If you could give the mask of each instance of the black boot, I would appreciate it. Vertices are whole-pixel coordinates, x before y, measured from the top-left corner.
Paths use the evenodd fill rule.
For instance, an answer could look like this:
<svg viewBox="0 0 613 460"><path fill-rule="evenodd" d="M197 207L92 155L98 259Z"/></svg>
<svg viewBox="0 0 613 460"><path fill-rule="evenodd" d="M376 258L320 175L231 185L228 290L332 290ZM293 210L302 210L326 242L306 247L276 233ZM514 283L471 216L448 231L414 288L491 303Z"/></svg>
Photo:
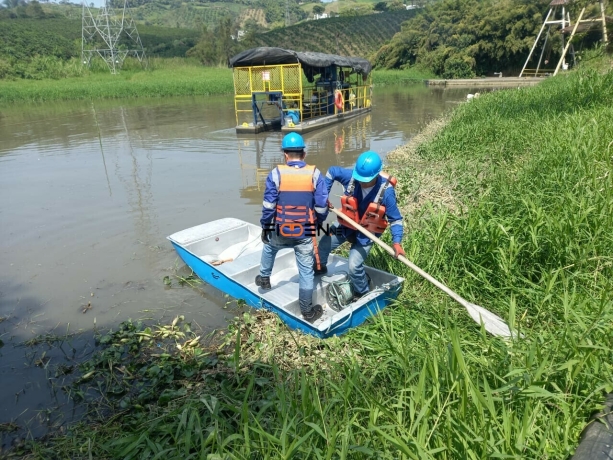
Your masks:
<svg viewBox="0 0 613 460"><path fill-rule="evenodd" d="M313 323L323 315L323 309L320 304L315 304L317 305L312 306L311 311L307 313L303 313L303 318L310 323Z"/></svg>
<svg viewBox="0 0 613 460"><path fill-rule="evenodd" d="M321 264L319 270L316 266L314 270L314 276L317 276L327 274L327 269L326 265Z"/></svg>
<svg viewBox="0 0 613 460"><path fill-rule="evenodd" d="M255 279L255 284L260 287L264 290L270 290L271 288L270 277L262 277L261 275L257 275Z"/></svg>

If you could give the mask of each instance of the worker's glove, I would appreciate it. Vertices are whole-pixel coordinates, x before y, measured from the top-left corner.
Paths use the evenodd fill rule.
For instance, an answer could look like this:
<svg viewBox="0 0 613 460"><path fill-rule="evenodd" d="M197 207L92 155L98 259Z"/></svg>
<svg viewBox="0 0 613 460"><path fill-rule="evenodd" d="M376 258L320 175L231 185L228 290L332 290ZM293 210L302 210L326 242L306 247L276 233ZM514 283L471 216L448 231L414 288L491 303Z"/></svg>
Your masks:
<svg viewBox="0 0 613 460"><path fill-rule="evenodd" d="M405 257L406 257L406 254L402 247L400 243L394 243L393 245L395 254L394 255L395 258L397 258L401 255Z"/></svg>
<svg viewBox="0 0 613 460"><path fill-rule="evenodd" d="M266 245L270 243L270 231L265 229L262 229L261 238L262 242Z"/></svg>
<svg viewBox="0 0 613 460"><path fill-rule="evenodd" d="M334 207L330 201L328 199L327 201L327 205L329 209L333 209Z"/></svg>

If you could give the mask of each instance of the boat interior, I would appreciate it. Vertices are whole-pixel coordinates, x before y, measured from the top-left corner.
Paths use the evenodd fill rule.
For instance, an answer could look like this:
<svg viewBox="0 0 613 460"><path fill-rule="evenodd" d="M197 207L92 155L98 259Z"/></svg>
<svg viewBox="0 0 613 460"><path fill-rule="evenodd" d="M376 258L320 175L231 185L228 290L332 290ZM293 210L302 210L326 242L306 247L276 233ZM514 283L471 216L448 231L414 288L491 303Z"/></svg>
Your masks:
<svg viewBox="0 0 613 460"><path fill-rule="evenodd" d="M272 290L263 290L255 284L255 278L259 273L262 247L260 227L237 219L229 218L218 220L182 231L168 237L200 259L214 266L217 270L277 307L283 309L297 318L302 318L298 300L298 285L299 277L294 252L291 248L280 250L277 254L271 278ZM376 287L401 279L392 274L369 267L365 268L371 280L371 292L357 301L342 308L333 309L326 296L326 288L331 281L343 280L348 272L348 259L331 254L327 265L328 271L327 275L315 276L313 301L323 306L324 315L312 325L316 327L334 322L350 314L351 310L360 306L379 296L383 292Z"/></svg>

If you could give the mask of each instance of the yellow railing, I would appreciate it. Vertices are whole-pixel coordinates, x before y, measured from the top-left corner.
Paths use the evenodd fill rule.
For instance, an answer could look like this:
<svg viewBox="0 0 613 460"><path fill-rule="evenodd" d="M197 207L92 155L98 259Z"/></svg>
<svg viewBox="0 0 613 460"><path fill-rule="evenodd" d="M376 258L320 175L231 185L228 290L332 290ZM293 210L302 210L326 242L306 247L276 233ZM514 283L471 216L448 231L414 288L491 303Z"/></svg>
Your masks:
<svg viewBox="0 0 613 460"><path fill-rule="evenodd" d="M290 110L285 101L295 101L298 103L302 98L302 90L301 67L297 62L296 64L290 64L263 66L240 67L234 68L235 106L237 125L244 121L245 117L249 121L253 121L252 97L253 93L276 92L280 92L283 94L284 110Z"/></svg>

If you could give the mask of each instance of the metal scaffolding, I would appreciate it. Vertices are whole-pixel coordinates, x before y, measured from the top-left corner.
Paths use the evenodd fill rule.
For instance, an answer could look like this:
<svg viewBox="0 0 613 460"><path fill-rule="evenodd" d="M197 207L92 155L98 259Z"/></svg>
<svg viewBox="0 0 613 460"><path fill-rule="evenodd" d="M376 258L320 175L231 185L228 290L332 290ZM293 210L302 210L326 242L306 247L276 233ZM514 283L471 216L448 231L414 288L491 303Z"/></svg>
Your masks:
<svg viewBox="0 0 613 460"><path fill-rule="evenodd" d="M599 2L600 10L600 14L597 18L587 19L582 19L586 9L585 6L581 11L576 22L572 25L569 11L564 7L572 2L572 0L552 0L550 4L550 9L540 30L519 76L538 76L555 75L559 72L560 68L567 69L568 65L565 60L569 48L572 47L571 42L578 28L588 30L602 23L603 43L606 46L608 42L606 26L607 18L605 14L604 0L592 0L588 1L588 6ZM562 43L561 56L555 69L542 69L543 57L547 46L547 42L550 36L552 26L559 27L562 37ZM535 69L528 69L526 68L540 40L546 26L549 26L542 45L542 49ZM570 33L570 36L565 44L564 34ZM548 64L547 59L544 64Z"/></svg>
<svg viewBox="0 0 613 460"><path fill-rule="evenodd" d="M89 7L85 0L82 0L82 62L89 67L93 58L98 56L104 60L112 74L116 74L122 67L125 58L129 55L136 57L142 66L146 66L147 62L144 49L134 21L130 14L127 4L127 0L123 0L123 8L119 11L115 11L110 0L104 0L104 6L100 8Z"/></svg>

